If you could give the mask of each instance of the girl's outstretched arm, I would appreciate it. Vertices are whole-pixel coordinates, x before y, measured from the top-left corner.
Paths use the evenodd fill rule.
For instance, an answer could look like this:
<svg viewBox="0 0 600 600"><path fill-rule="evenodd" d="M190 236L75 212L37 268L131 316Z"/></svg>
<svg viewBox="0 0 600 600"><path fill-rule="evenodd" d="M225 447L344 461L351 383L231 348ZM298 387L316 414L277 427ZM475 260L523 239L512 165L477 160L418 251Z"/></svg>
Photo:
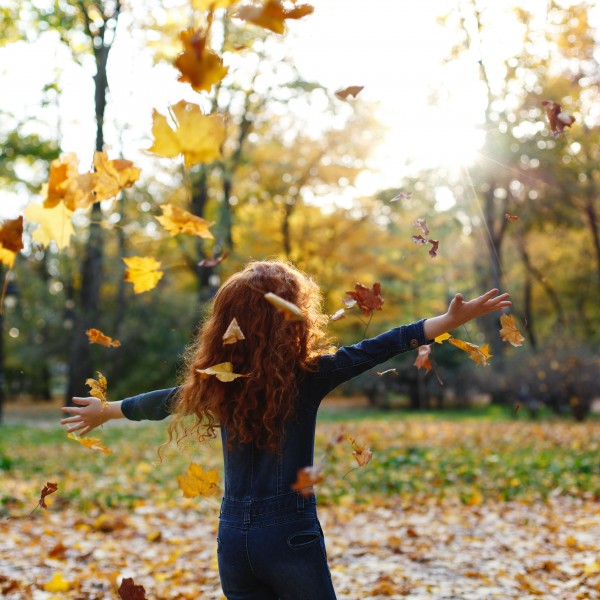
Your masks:
<svg viewBox="0 0 600 600"><path fill-rule="evenodd" d="M438 336L462 325L473 319L484 315L494 311L501 310L512 305L508 293L498 294L498 289L492 289L477 298L466 302L461 294L456 294L449 306L448 310L445 314L426 319L424 325L424 330L426 338L433 339Z"/></svg>
<svg viewBox="0 0 600 600"><path fill-rule="evenodd" d="M79 431L81 436L87 434L88 432L110 420L115 419L126 418L121 409L121 401L110 402L108 405L103 405L99 399L94 397L75 397L71 400L78 406L67 406L60 408L63 412L73 415L62 419L60 424L65 425L68 433Z"/></svg>

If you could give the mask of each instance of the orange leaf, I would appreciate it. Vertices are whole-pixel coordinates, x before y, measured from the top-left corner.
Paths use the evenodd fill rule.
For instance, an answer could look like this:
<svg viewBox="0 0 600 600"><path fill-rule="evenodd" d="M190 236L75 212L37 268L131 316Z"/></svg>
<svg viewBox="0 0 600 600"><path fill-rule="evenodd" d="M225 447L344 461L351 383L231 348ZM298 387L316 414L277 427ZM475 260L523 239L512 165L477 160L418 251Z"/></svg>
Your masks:
<svg viewBox="0 0 600 600"><path fill-rule="evenodd" d="M203 239L214 239L213 235L208 228L214 224L187 211L170 204L164 204L160 206L164 215L155 217L172 236L182 233L197 236Z"/></svg>
<svg viewBox="0 0 600 600"><path fill-rule="evenodd" d="M422 345L418 347L418 355L414 363L417 368L424 368L426 372L430 371L432 367L429 356L431 352L431 345Z"/></svg>
<svg viewBox="0 0 600 600"><path fill-rule="evenodd" d="M226 345L230 344L234 344L238 341L244 340L245 337L235 318L233 319L225 332L223 336L223 344Z"/></svg>
<svg viewBox="0 0 600 600"><path fill-rule="evenodd" d="M76 441L90 449L93 450L108 454L113 452L101 443L100 439L96 438L80 437L76 435L69 433L67 436L68 438Z"/></svg>
<svg viewBox="0 0 600 600"><path fill-rule="evenodd" d="M292 489L304 496L310 496L314 494L313 486L323 481L323 477L319 473L320 470L311 466L299 469L296 482L292 485Z"/></svg>
<svg viewBox="0 0 600 600"><path fill-rule="evenodd" d="M513 222L519 219L519 217L515 215L512 215L508 213L505 213L505 217L507 221L512 222Z"/></svg>
<svg viewBox="0 0 600 600"><path fill-rule="evenodd" d="M374 310L381 310L384 301L380 294L381 290L380 283L374 283L372 287L368 288L360 283L355 283L355 290L346 292L346 293L351 299L355 300L365 316L371 315Z"/></svg>
<svg viewBox="0 0 600 600"><path fill-rule="evenodd" d="M109 160L106 152L95 152L94 157L95 172L92 174L93 178L93 202L97 202L116 197L119 192L123 189L132 187L134 183L138 180L141 173L140 169L133 166L133 162L128 160L120 159Z"/></svg>
<svg viewBox="0 0 600 600"><path fill-rule="evenodd" d="M502 314L500 318L502 326L499 332L502 340L511 344L516 347L521 346L525 338L520 333L516 326L514 318L512 315Z"/></svg>
<svg viewBox="0 0 600 600"><path fill-rule="evenodd" d="M108 347L117 347L121 346L120 341L114 340L110 337L103 334L100 330L92 328L86 331L86 335L88 336L89 343L96 343L103 346Z"/></svg>
<svg viewBox="0 0 600 600"><path fill-rule="evenodd" d="M164 272L160 270L161 263L152 257L131 257L123 259L127 266L124 280L132 283L134 287L134 293L139 294L150 290L154 288L163 276Z"/></svg>
<svg viewBox="0 0 600 600"><path fill-rule="evenodd" d="M97 398L101 401L103 407L108 405L108 400L106 395L107 389L107 380L98 370L97 374L98 380L89 377L86 381L86 385L90 387L90 395Z"/></svg>
<svg viewBox="0 0 600 600"><path fill-rule="evenodd" d="M339 99L344 100L349 96L356 97L364 88L364 86L349 86L345 88L337 91L333 94Z"/></svg>
<svg viewBox="0 0 600 600"><path fill-rule="evenodd" d="M355 439L350 436L346 436L347 441L352 445L353 451L353 455L357 461L359 467L365 466L372 458L372 452L370 448L362 445L358 444Z"/></svg>
<svg viewBox="0 0 600 600"><path fill-rule="evenodd" d="M46 509L48 508L46 503L45 498L51 494L56 492L58 489L57 483L47 482L45 486L41 489L40 499L37 506Z"/></svg>
<svg viewBox="0 0 600 600"><path fill-rule="evenodd" d="M478 364L483 364L483 366L487 366L487 359L491 358L491 354L489 352L489 345L485 345L480 347L474 344L453 338L451 338L447 341L465 352L469 355L469 358Z"/></svg>
<svg viewBox="0 0 600 600"><path fill-rule="evenodd" d="M207 47L207 30L189 28L179 34L184 50L177 57L174 64L181 74L177 81L188 82L195 91L210 91L213 85L222 80L228 72L228 67L224 67L222 58Z"/></svg>
<svg viewBox="0 0 600 600"><path fill-rule="evenodd" d="M304 319L304 316L300 309L294 304L285 300L274 293L269 292L269 293L264 294L264 298L276 308L280 312L282 312L285 320L294 321L300 321Z"/></svg>
<svg viewBox="0 0 600 600"><path fill-rule="evenodd" d="M49 181L42 186L41 194L45 197L44 208L53 208L63 201L66 208L70 211L74 211L79 208L87 208L96 200L93 194L94 174L90 173L79 174L79 159L75 153L68 153L52 161L50 168Z"/></svg>
<svg viewBox="0 0 600 600"><path fill-rule="evenodd" d="M19 252L24 247L22 242L23 226L23 216L19 216L17 219L7 220L0 227L0 246L6 250L15 254Z"/></svg>
<svg viewBox="0 0 600 600"><path fill-rule="evenodd" d="M145 590L143 586L134 584L134 580L131 578L124 578L118 590L119 597L123 600L146 600Z"/></svg>
<svg viewBox="0 0 600 600"><path fill-rule="evenodd" d="M310 14L314 11L314 7L308 4L295 5L292 9L286 9L280 0L266 0L259 5L250 4L240 7L235 14L235 17L254 24L279 34L285 33L285 19L299 19Z"/></svg>
<svg viewBox="0 0 600 600"><path fill-rule="evenodd" d="M191 462L187 474L177 477L178 484L183 493L184 497L191 498L201 496L209 496L218 493L218 489L219 473L215 470L204 471L200 465Z"/></svg>

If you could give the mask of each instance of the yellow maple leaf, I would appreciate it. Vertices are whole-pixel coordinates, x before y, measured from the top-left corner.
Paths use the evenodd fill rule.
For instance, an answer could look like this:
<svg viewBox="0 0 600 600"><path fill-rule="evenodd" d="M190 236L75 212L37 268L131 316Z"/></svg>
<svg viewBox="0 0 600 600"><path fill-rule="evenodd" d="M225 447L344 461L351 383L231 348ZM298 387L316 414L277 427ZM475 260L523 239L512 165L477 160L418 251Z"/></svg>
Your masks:
<svg viewBox="0 0 600 600"><path fill-rule="evenodd" d="M32 239L46 248L53 240L60 251L69 246L71 236L75 233L73 227L71 218L73 214L65 205L63 201L59 201L53 208L46 208L42 205L32 204L26 207L24 213L27 220L40 225L33 233Z"/></svg>
<svg viewBox="0 0 600 600"><path fill-rule="evenodd" d="M223 117L216 114L204 115L200 106L182 101L171 107L176 124L175 129L170 126L166 117L154 110L152 131L154 138L154 143L149 151L164 157L172 158L180 154L184 155L184 162L187 167L197 164L210 162L220 157L221 153L221 147L225 138L225 127Z"/></svg>
<svg viewBox="0 0 600 600"><path fill-rule="evenodd" d="M44 208L54 208L62 201L68 210L73 211L79 208L87 208L95 201L93 193L94 183L94 173L79 174L79 159L75 153L68 153L52 161L50 168L49 181L42 186L41 194L45 197Z"/></svg>
<svg viewBox="0 0 600 600"><path fill-rule="evenodd" d="M0 263L5 264L8 268L12 268L14 264L16 257L17 253L13 252L2 247L0 247Z"/></svg>
<svg viewBox="0 0 600 600"><path fill-rule="evenodd" d="M502 340L510 343L516 347L521 346L525 338L520 333L516 326L514 318L512 315L502 314L500 318L502 326L499 332Z"/></svg>
<svg viewBox="0 0 600 600"><path fill-rule="evenodd" d="M233 365L229 362L224 362L205 369L195 369L200 374L202 378L207 378L211 376L215 376L219 380L223 382L230 382L240 377L249 377L249 375L238 374L233 372Z"/></svg>
<svg viewBox="0 0 600 600"><path fill-rule="evenodd" d="M229 8L240 0L192 0L192 5L194 10L203 11L208 10L212 11L223 8Z"/></svg>
<svg viewBox="0 0 600 600"><path fill-rule="evenodd" d="M221 81L227 75L228 67L223 66L223 61L221 57L207 47L207 30L195 30L191 28L179 33L179 37L185 49L177 57L174 64L181 74L177 81L188 82L195 91L210 91L213 85Z"/></svg>
<svg viewBox="0 0 600 600"><path fill-rule="evenodd" d="M280 0L266 0L259 5L253 4L248 4L240 7L235 14L235 17L254 24L278 34L283 34L285 31L285 19L299 19L313 12L315 8L308 4L293 5L293 8L287 9Z"/></svg>
<svg viewBox="0 0 600 600"><path fill-rule="evenodd" d="M483 364L483 366L487 366L487 359L491 358L491 354L489 352L489 345L487 344L480 347L474 344L453 338L451 338L447 341L453 345L464 351L468 354L469 358L478 364Z"/></svg>
<svg viewBox="0 0 600 600"><path fill-rule="evenodd" d="M92 450L98 451L109 455L113 451L102 444L101 440L97 438L81 437L71 433L67 435L68 438L76 441L88 448Z"/></svg>
<svg viewBox="0 0 600 600"><path fill-rule="evenodd" d="M100 371L97 371L98 380L91 378L86 379L86 384L90 389L90 395L97 398L101 401L103 407L108 405L108 400L106 395L107 389L107 381Z"/></svg>
<svg viewBox="0 0 600 600"><path fill-rule="evenodd" d="M434 342L437 343L442 344L443 342L444 341L450 339L452 336L448 333L444 333L434 338Z"/></svg>
<svg viewBox="0 0 600 600"><path fill-rule="evenodd" d="M125 280L132 283L134 287L134 293L139 294L150 290L154 288L163 276L164 272L160 270L161 263L152 257L136 257L122 258L127 267L125 274Z"/></svg>
<svg viewBox="0 0 600 600"><path fill-rule="evenodd" d="M304 316L301 310L294 304L285 300L276 294L270 292L265 294L264 293L264 298L274 306L278 311L283 313L285 320L294 321L300 321L304 319Z"/></svg>
<svg viewBox="0 0 600 600"><path fill-rule="evenodd" d="M107 347L117 347L121 346L120 340L114 340L97 329L93 328L86 331L88 338L89 343L95 343Z"/></svg>
<svg viewBox="0 0 600 600"><path fill-rule="evenodd" d="M210 470L204 471L200 465L191 462L187 474L177 477L178 484L183 493L184 497L189 498L193 498L199 496L209 496L218 493L219 473L215 470Z"/></svg>
<svg viewBox="0 0 600 600"><path fill-rule="evenodd" d="M195 235L203 239L215 239L209 228L214 224L187 211L170 204L164 204L160 206L164 215L155 217L172 236L182 233L185 234Z"/></svg>
<svg viewBox="0 0 600 600"><path fill-rule="evenodd" d="M106 152L95 152L94 157L94 165L96 170L93 174L93 193L89 198L92 202L97 202L115 197L123 188L129 188L138 180L141 173L140 169L133 166L133 162L128 160L120 159L109 160Z"/></svg>
<svg viewBox="0 0 600 600"><path fill-rule="evenodd" d="M5 220L0 227L0 247L15 254L19 252L24 247L22 242L23 226L23 216L19 216L18 218L14 219Z"/></svg>
<svg viewBox="0 0 600 600"><path fill-rule="evenodd" d="M51 579L45 583L43 587L45 591L55 593L62 592L66 592L70 590L71 586L71 582L64 579L64 578L61 572L58 571L53 574Z"/></svg>
<svg viewBox="0 0 600 600"><path fill-rule="evenodd" d="M244 340L245 337L235 318L233 319L222 337L223 341L223 345L234 344L238 341Z"/></svg>

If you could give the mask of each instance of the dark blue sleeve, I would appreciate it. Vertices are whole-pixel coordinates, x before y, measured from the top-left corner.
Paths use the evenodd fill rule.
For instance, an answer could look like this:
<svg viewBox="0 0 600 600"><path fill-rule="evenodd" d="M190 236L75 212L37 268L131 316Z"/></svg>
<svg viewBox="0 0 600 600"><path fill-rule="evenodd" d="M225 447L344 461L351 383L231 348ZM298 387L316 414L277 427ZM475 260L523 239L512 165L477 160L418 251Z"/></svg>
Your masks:
<svg viewBox="0 0 600 600"><path fill-rule="evenodd" d="M171 415L172 403L179 388L174 387L166 389L154 391L127 398L122 401L121 408L123 413L127 419L138 421L143 420L162 420Z"/></svg>
<svg viewBox="0 0 600 600"><path fill-rule="evenodd" d="M342 347L333 354L324 355L319 359L318 368L315 372L308 373L305 380L304 393L310 394L310 401L318 403L328 393L340 384L401 353L416 349L420 346L432 342L425 338L423 326L425 319L415 323L394 328L376 337L364 340L355 345Z"/></svg>

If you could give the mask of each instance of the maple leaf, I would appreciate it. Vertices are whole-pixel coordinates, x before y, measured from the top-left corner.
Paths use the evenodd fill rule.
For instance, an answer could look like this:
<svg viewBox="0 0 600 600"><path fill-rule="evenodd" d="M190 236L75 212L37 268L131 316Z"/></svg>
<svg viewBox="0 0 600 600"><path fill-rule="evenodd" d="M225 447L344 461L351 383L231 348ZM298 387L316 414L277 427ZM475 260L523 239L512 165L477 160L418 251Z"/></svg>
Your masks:
<svg viewBox="0 0 600 600"><path fill-rule="evenodd" d="M509 214L510 213L505 213L505 217L507 221L512 222L516 221L520 218L518 216Z"/></svg>
<svg viewBox="0 0 600 600"><path fill-rule="evenodd" d="M323 481L324 480L318 468L308 466L298 470L296 482L292 485L292 489L304 496L310 496L314 494L313 486Z"/></svg>
<svg viewBox="0 0 600 600"><path fill-rule="evenodd" d="M100 439L96 438L84 437L80 437L72 433L68 433L67 437L78 442L88 448L92 450L98 451L109 455L113 451L103 445Z"/></svg>
<svg viewBox="0 0 600 600"><path fill-rule="evenodd" d="M225 251L221 256L215 256L211 258L206 258L198 262L198 266L203 267L210 268L215 266L219 264L225 260L229 255L229 251Z"/></svg>
<svg viewBox="0 0 600 600"><path fill-rule="evenodd" d="M345 309L341 308L332 315L330 316L330 320L333 321L337 321L345 318Z"/></svg>
<svg viewBox="0 0 600 600"><path fill-rule="evenodd" d="M520 333L516 326L514 318L512 315L502 314L500 318L502 326L499 332L502 340L510 343L516 347L521 346L525 338Z"/></svg>
<svg viewBox="0 0 600 600"><path fill-rule="evenodd" d="M434 338L434 342L437 343L441 344L446 340L450 339L452 336L448 333L444 333Z"/></svg>
<svg viewBox="0 0 600 600"><path fill-rule="evenodd" d="M219 380L223 382L230 382L241 377L249 377L249 375L238 374L233 372L233 365L229 362L224 362L205 369L195 369L200 374L202 378L207 378L211 376L215 376Z"/></svg>
<svg viewBox="0 0 600 600"><path fill-rule="evenodd" d="M248 4L240 7L233 16L235 17L254 24L278 34L283 34L285 31L285 19L299 19L310 14L314 11L314 7L308 4L304 4L296 5L292 8L286 9L280 0L264 0L261 4L257 5L253 4Z"/></svg>
<svg viewBox="0 0 600 600"><path fill-rule="evenodd" d="M119 597L123 600L146 600L145 590L142 585L135 585L133 578L123 578L120 586L118 590Z"/></svg>
<svg viewBox="0 0 600 600"><path fill-rule="evenodd" d="M192 0L192 6L194 10L205 11L212 11L223 8L229 8L240 0Z"/></svg>
<svg viewBox="0 0 600 600"><path fill-rule="evenodd" d="M153 130L154 142L149 151L164 157L171 158L183 154L185 167L201 163L208 163L220 157L221 153L221 147L225 138L225 127L223 117L217 114L204 115L200 106L181 101L170 108L175 122L175 129L170 126L166 117L153 110Z"/></svg>
<svg viewBox="0 0 600 600"><path fill-rule="evenodd" d="M429 240L431 247L428 252L431 257L433 258L437 257L437 252L439 245L439 241L437 240Z"/></svg>
<svg viewBox="0 0 600 600"><path fill-rule="evenodd" d="M406 192L404 193L400 193L398 194L390 200L388 201L391 202L400 201L406 199L411 199L412 197L412 192Z"/></svg>
<svg viewBox="0 0 600 600"><path fill-rule="evenodd" d="M354 438L350 436L346 436L347 441L352 445L353 451L353 455L357 462L359 467L365 466L372 458L372 452L370 448L363 445L358 444Z"/></svg>
<svg viewBox="0 0 600 600"><path fill-rule="evenodd" d="M70 590L71 586L71 582L64 579L63 575L59 572L55 572L50 580L45 583L43 587L46 592L58 593L59 592L66 592Z"/></svg>
<svg viewBox="0 0 600 600"><path fill-rule="evenodd" d="M200 465L191 462L187 474L177 477L179 487L182 491L185 498L192 498L200 496L208 496L218 494L218 489L219 473L215 470L204 471Z"/></svg>
<svg viewBox="0 0 600 600"><path fill-rule="evenodd" d="M207 40L208 30L190 28L178 34L184 49L177 57L174 64L181 74L177 81L188 82L195 91L210 91L213 85L222 80L228 72L228 67L223 66L223 61L221 57L207 47Z"/></svg>
<svg viewBox="0 0 600 600"><path fill-rule="evenodd" d="M419 229L420 229L426 238L428 238L430 233L425 219L419 218L415 220L414 226Z"/></svg>
<svg viewBox="0 0 600 600"><path fill-rule="evenodd" d="M163 215L155 217L172 236L182 233L197 236L203 239L214 239L213 235L208 228L214 224L185 210L169 204L164 204L159 206L163 212Z"/></svg>
<svg viewBox="0 0 600 600"><path fill-rule="evenodd" d="M107 347L117 347L121 346L120 341L114 340L97 329L92 328L86 331L86 335L88 336L89 343L95 343Z"/></svg>
<svg viewBox="0 0 600 600"><path fill-rule="evenodd" d="M245 337L235 318L234 317L224 334L222 339L223 339L223 345L234 344L238 341L244 340Z"/></svg>
<svg viewBox="0 0 600 600"><path fill-rule="evenodd" d="M93 195L88 196L89 204L113 198L123 189L132 187L139 178L141 170L133 166L133 162L128 160L120 159L109 160L107 153L96 151L94 155L94 161L95 171L92 175L92 179Z"/></svg>
<svg viewBox="0 0 600 600"><path fill-rule="evenodd" d="M0 228L0 246L8 251L16 254L24 247L22 242L23 226L23 216L19 216L18 218L4 221Z"/></svg>
<svg viewBox="0 0 600 600"><path fill-rule="evenodd" d="M90 388L90 395L97 398L101 401L103 407L108 406L109 403L106 395L107 389L107 381L100 371L97 371L98 380L89 377L86 381L86 385Z"/></svg>
<svg viewBox="0 0 600 600"><path fill-rule="evenodd" d="M356 97L364 88L364 86L349 86L345 88L337 91L333 94L338 98L344 101L349 96Z"/></svg>
<svg viewBox="0 0 600 600"><path fill-rule="evenodd" d="M478 364L483 364L483 366L487 366L487 359L491 358L491 354L489 352L489 344L480 347L474 344L450 337L448 342L462 350L468 354L469 358Z"/></svg>
<svg viewBox="0 0 600 600"><path fill-rule="evenodd" d="M424 368L426 372L430 371L432 367L429 356L431 352L431 345L424 344L418 347L418 355L414 363L415 367L416 365L418 369Z"/></svg>
<svg viewBox="0 0 600 600"><path fill-rule="evenodd" d="M8 268L12 268L14 264L17 253L7 250L0 246L0 263L5 264Z"/></svg>
<svg viewBox="0 0 600 600"><path fill-rule="evenodd" d="M46 503L45 498L58 490L58 486L57 483L47 482L42 489L40 494L40 498L36 506L30 514L31 515L36 508L40 507L46 509L48 508Z"/></svg>
<svg viewBox="0 0 600 600"><path fill-rule="evenodd" d="M50 168L49 181L42 186L41 195L45 197L44 208L53 208L62 201L68 210L73 211L79 208L86 208L95 201L93 194L94 180L94 173L79 174L79 159L75 153L68 153L52 161Z"/></svg>
<svg viewBox="0 0 600 600"><path fill-rule="evenodd" d="M429 255L433 258L437 257L437 253L439 245L439 241L430 239L429 234L429 229L425 220L420 218L415 220L414 226L418 228L424 235L413 235L411 238L413 242L419 245L423 245L430 244L431 246L429 251Z"/></svg>
<svg viewBox="0 0 600 600"><path fill-rule="evenodd" d="M550 126L553 135L556 136L563 132L565 127L570 127L575 122L575 118L570 114L563 112L560 104L549 100L543 100L541 104L545 107L546 113Z"/></svg>
<svg viewBox="0 0 600 600"><path fill-rule="evenodd" d="M139 294L150 290L154 288L163 276L163 271L159 270L162 264L152 257L130 257L123 259L127 266L124 280L132 283L134 287L134 293Z"/></svg>
<svg viewBox="0 0 600 600"><path fill-rule="evenodd" d="M285 320L292 321L300 321L304 320L304 316L301 310L294 304L285 300L276 294L270 292L265 294L264 293L264 298L275 307L277 311L282 312Z"/></svg>
<svg viewBox="0 0 600 600"><path fill-rule="evenodd" d="M60 251L69 246L71 236L75 233L71 219L73 212L67 208L65 204L61 201L51 208L46 208L42 205L35 204L31 204L25 208L24 214L28 221L39 224L39 227L32 233L32 239L46 248L53 240Z"/></svg>
<svg viewBox="0 0 600 600"><path fill-rule="evenodd" d="M376 282L370 289L360 283L355 283L355 290L346 292L346 293L350 298L354 299L365 316L371 315L374 310L381 310L384 301L381 295L381 288L380 283Z"/></svg>

